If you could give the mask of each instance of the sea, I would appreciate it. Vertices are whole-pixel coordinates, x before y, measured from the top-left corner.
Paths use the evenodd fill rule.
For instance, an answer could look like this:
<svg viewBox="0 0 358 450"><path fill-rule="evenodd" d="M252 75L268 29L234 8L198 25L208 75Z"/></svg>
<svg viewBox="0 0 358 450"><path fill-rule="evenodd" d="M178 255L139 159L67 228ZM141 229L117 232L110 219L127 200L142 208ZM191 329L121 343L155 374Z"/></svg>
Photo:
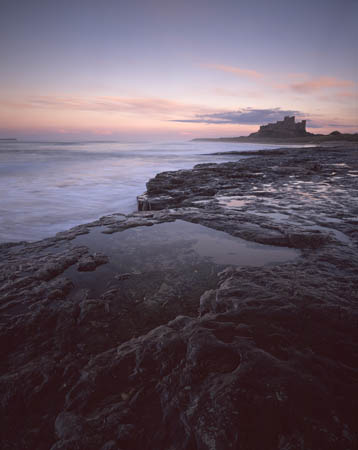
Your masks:
<svg viewBox="0 0 358 450"><path fill-rule="evenodd" d="M241 151L253 151L259 149L275 149L273 145L194 141L172 142L107 142L100 141L55 142L12 141L0 141L0 242L34 241L49 237L79 224L90 222L100 217L114 213L130 213L137 209L136 196L145 192L147 181L159 172L190 168L199 163L220 162L237 160L239 156L227 155L213 155L218 152Z"/></svg>

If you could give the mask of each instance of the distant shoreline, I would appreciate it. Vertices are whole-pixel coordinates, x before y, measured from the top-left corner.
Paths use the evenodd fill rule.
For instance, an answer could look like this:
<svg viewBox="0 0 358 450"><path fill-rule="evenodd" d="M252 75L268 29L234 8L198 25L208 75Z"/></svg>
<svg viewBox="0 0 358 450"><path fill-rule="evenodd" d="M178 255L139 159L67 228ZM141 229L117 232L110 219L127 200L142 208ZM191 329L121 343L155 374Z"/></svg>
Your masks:
<svg viewBox="0 0 358 450"><path fill-rule="evenodd" d="M255 137L251 138L247 136L233 137L205 138L198 138L191 140L198 142L217 142L240 143L270 144L284 144L288 145L307 144L312 144L316 145L322 143L336 143L340 145L347 143L358 142L358 133L354 134L345 134L330 136L332 135L315 135L298 138L257 138Z"/></svg>

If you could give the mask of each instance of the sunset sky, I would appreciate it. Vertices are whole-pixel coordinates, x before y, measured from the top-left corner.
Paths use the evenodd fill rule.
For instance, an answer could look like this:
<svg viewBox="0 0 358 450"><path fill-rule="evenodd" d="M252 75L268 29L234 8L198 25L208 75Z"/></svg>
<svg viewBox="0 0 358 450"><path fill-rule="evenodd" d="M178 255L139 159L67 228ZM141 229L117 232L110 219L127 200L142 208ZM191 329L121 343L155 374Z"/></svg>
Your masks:
<svg viewBox="0 0 358 450"><path fill-rule="evenodd" d="M263 0L237 1L105 0L2 0L0 18L0 137L73 139L188 139L201 136L237 136L256 131L259 125L277 120L288 114L308 119L308 131L325 133L337 129L343 132L358 132L358 2L354 0L304 0L299 1Z"/></svg>

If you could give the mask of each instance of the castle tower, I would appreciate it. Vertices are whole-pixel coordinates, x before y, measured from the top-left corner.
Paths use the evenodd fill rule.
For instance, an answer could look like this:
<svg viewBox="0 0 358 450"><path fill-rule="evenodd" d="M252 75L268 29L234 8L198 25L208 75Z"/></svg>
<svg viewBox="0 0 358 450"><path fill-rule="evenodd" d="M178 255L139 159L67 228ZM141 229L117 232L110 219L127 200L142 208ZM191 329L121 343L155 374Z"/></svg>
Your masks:
<svg viewBox="0 0 358 450"><path fill-rule="evenodd" d="M284 138L292 138L305 136L310 133L306 133L306 120L301 120L303 121L295 123L295 116L285 116L283 120L275 123L270 123L266 125L262 125L257 133L253 133L249 136L256 137L261 137Z"/></svg>

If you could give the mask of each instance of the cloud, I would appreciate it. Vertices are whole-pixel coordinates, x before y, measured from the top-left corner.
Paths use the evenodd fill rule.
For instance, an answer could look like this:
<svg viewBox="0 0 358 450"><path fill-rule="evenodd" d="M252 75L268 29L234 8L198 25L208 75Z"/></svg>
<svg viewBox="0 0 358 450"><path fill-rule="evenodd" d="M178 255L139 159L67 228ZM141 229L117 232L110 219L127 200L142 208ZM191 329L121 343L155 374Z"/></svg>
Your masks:
<svg viewBox="0 0 358 450"><path fill-rule="evenodd" d="M358 125L356 124L344 124L340 122L335 122L337 123L331 123L327 124L328 127L345 128L350 128L355 127Z"/></svg>
<svg viewBox="0 0 358 450"><path fill-rule="evenodd" d="M202 64L202 67L218 70L224 72L231 73L240 77L247 78L259 82L258 86L266 90L271 89L284 93L288 91L293 91L299 94L310 94L331 92L333 96L334 90L345 90L345 93L337 97L337 101L341 100L344 96L348 99L354 95L349 93L350 89L357 86L355 82L331 76L324 76L312 77L306 73L289 73L285 74L277 73L270 73L264 74L260 72L256 71L228 65L216 64ZM216 89L218 95L229 96L237 96L234 92L229 93L226 87L220 87ZM253 96L261 95L257 91Z"/></svg>
<svg viewBox="0 0 358 450"><path fill-rule="evenodd" d="M357 92L349 91L344 91L340 92L331 93L328 95L322 95L318 97L320 101L329 102L337 102L341 103L346 104L349 102L357 102L358 98L358 90Z"/></svg>
<svg viewBox="0 0 358 450"><path fill-rule="evenodd" d="M11 99L2 101L2 105L22 109L26 108L64 110L104 112L112 112L149 115L160 115L187 114L195 112L199 112L208 111L208 108L204 108L197 105L181 103L177 101L158 98L153 98L137 97L139 98L123 97L100 96L94 97L58 96L39 96L35 97L29 97L19 101Z"/></svg>
<svg viewBox="0 0 358 450"><path fill-rule="evenodd" d="M328 119L324 120L324 119L319 120L319 119L313 122L308 120L307 126L310 128L316 129L329 128L337 128L335 129L342 128L351 128L357 126L351 123L342 123L338 118L336 121L332 122L332 121Z"/></svg>
<svg viewBox="0 0 358 450"><path fill-rule="evenodd" d="M354 86L354 82L348 80L344 80L333 77L327 77L323 76L323 77L314 78L306 81L293 83L288 86L297 92L305 94L314 92L329 88L335 88L350 87Z"/></svg>
<svg viewBox="0 0 358 450"><path fill-rule="evenodd" d="M278 120L282 120L287 115L303 116L303 112L292 110L283 110L279 108L267 109L261 109L245 108L241 110L206 114L197 114L193 119L181 119L171 120L176 122L195 123L218 124L250 124L252 125L261 124L265 122L274 122Z"/></svg>
<svg viewBox="0 0 358 450"><path fill-rule="evenodd" d="M258 72L254 70L245 69L237 67L224 65L216 64L204 64L201 66L208 68L234 74L243 77L254 79L258 79L263 77L263 74Z"/></svg>

